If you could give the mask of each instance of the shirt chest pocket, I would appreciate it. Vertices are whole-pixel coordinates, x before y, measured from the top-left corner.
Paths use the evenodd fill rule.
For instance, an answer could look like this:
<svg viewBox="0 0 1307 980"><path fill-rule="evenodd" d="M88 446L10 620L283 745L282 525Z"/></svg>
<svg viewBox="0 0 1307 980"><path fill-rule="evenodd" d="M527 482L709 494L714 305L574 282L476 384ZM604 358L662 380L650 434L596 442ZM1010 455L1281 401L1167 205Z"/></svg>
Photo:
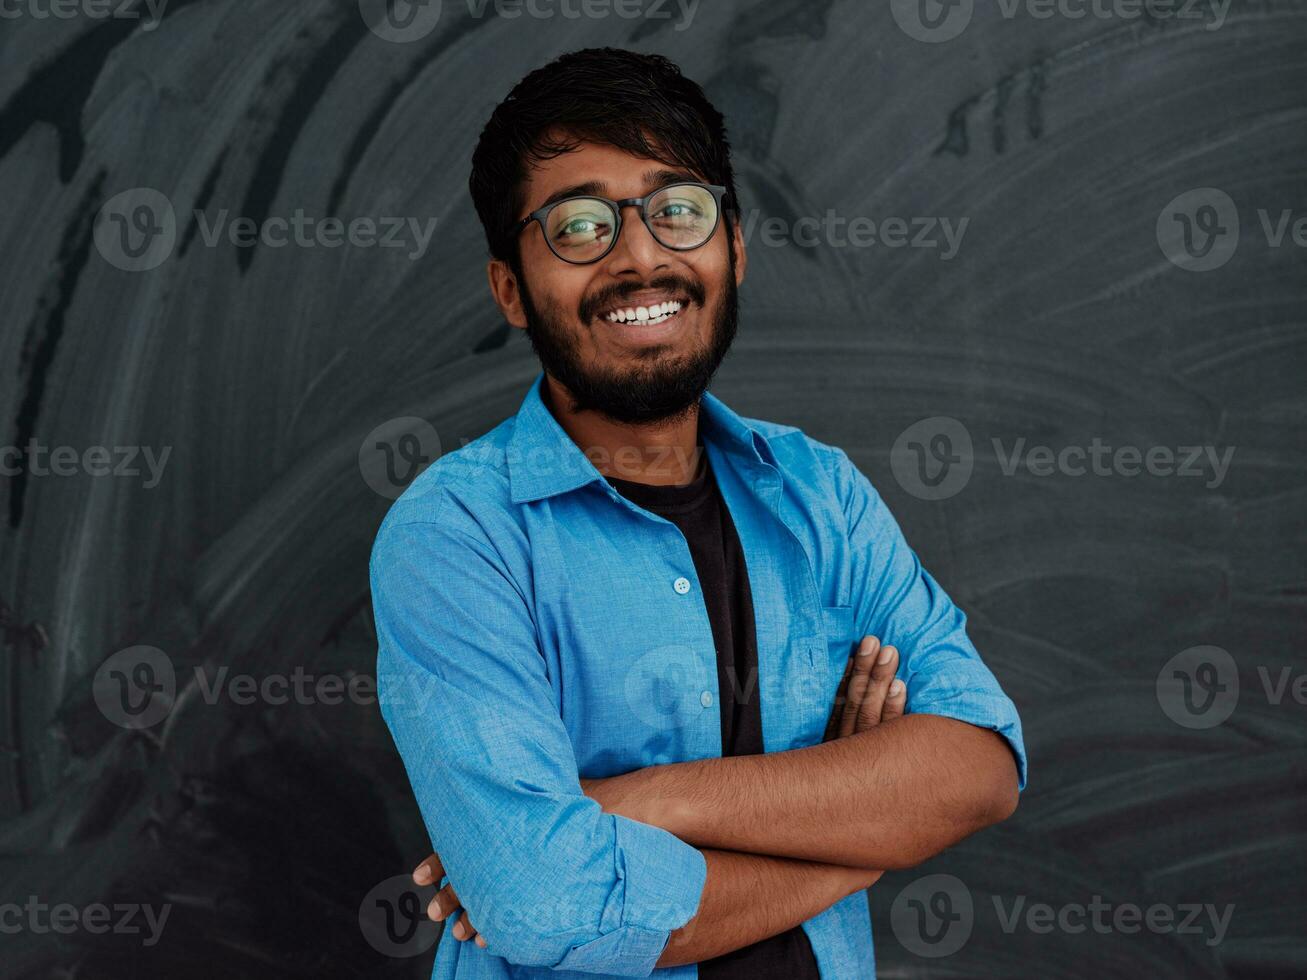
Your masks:
<svg viewBox="0 0 1307 980"><path fill-rule="evenodd" d="M852 606L822 606L822 615L825 644L825 673L828 698L827 705L831 703L848 661L861 638L855 636L854 612Z"/></svg>

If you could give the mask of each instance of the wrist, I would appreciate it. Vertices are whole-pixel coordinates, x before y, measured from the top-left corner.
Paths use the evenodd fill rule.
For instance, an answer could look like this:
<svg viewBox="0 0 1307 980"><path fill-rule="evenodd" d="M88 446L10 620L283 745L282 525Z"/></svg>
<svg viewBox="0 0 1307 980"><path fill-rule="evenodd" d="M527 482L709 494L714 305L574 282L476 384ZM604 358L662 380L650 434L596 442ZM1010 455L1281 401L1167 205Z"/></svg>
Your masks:
<svg viewBox="0 0 1307 980"><path fill-rule="evenodd" d="M884 875L884 870L871 870L859 868L850 868L851 873L848 879L849 885L847 895L870 887Z"/></svg>

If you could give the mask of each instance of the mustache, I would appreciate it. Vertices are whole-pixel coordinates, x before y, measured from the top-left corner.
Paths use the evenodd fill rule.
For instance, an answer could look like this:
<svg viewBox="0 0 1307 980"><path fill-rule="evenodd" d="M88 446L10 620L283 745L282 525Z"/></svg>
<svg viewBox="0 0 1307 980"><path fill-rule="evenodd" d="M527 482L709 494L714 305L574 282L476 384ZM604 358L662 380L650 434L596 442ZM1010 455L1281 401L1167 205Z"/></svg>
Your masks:
<svg viewBox="0 0 1307 980"><path fill-rule="evenodd" d="M679 276L666 275L657 277L646 283L640 284L624 283L603 290L583 302L580 311L580 316L583 322L590 322L600 311L642 291L659 290L682 293L698 306L702 307L707 296L702 283Z"/></svg>

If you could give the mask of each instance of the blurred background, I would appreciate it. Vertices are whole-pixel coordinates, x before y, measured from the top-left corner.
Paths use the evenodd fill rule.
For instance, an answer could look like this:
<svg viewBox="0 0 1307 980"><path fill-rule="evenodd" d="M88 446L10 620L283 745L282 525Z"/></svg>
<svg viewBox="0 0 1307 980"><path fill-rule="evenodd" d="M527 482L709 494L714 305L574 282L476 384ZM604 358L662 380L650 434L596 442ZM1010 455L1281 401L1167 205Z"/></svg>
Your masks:
<svg viewBox="0 0 1307 980"><path fill-rule="evenodd" d="M972 639L1021 711L1032 768L1018 815L913 871L888 874L870 891L881 977L1307 977L1307 396L1307 0L627 0L361 0L4 0L0 22L0 654L0 976L19 978L429 976L436 933L404 877L430 846L377 705L366 558L385 509L419 469L513 414L539 367L525 339L502 323L484 285L485 243L466 189L472 147L492 108L524 73L568 50L604 44L666 54L701 84L729 120L749 258L738 340L711 389L742 414L790 424L847 450L893 509L920 558L968 614Z"/></svg>

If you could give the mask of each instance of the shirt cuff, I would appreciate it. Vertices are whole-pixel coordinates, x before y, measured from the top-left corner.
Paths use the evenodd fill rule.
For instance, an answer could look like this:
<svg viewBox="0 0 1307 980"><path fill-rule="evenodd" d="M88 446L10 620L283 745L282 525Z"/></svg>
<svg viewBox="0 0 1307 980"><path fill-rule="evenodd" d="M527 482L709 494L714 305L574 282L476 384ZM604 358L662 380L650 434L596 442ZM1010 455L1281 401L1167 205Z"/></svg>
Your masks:
<svg viewBox="0 0 1307 980"><path fill-rule="evenodd" d="M706 880L706 861L700 851L659 828L616 815L616 875L625 884L622 920L619 928L571 949L553 969L639 977L650 976L673 931L687 923L697 912Z"/></svg>
<svg viewBox="0 0 1307 980"><path fill-rule="evenodd" d="M928 680L928 690L914 699L910 683L907 713L930 714L952 718L982 728L994 730L1006 740L1013 754L1018 776L1018 790L1023 792L1027 782L1027 760L1020 719L1014 703L1000 690L995 690L993 681L977 672L964 671L953 675L932 674ZM982 667L985 676L988 670Z"/></svg>

